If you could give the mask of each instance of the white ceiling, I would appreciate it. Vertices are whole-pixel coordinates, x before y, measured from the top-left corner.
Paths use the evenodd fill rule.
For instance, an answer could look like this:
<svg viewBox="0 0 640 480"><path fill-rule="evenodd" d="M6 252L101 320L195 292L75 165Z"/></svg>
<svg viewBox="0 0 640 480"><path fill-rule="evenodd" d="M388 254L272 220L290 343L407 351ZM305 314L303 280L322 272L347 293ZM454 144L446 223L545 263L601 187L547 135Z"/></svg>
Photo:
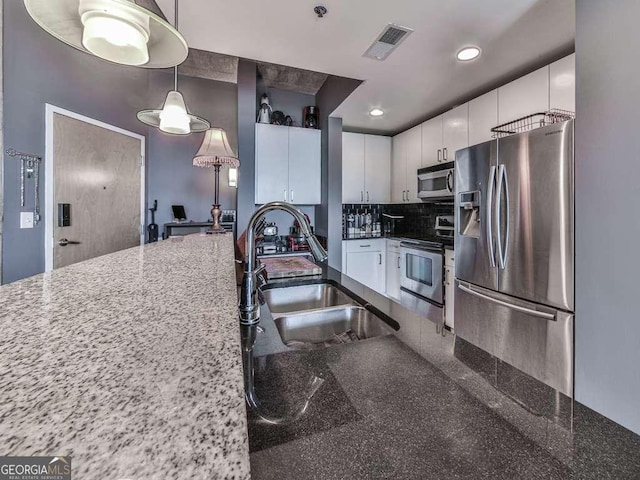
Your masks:
<svg viewBox="0 0 640 480"><path fill-rule="evenodd" d="M179 29L194 48L363 80L362 84L333 114L342 117L345 128L385 132L395 132L447 107L472 93L485 89L500 80L571 49L575 35L574 0L232 0L183 0L180 4ZM416 30L383 62L361 57L387 23L396 23ZM477 45L483 49L482 57L464 64L455 60L455 53L464 45ZM156 0L169 20L173 22L173 0ZM315 4L324 4L329 13L321 20L312 12ZM385 116L373 118L368 113L373 106L385 110Z"/></svg>

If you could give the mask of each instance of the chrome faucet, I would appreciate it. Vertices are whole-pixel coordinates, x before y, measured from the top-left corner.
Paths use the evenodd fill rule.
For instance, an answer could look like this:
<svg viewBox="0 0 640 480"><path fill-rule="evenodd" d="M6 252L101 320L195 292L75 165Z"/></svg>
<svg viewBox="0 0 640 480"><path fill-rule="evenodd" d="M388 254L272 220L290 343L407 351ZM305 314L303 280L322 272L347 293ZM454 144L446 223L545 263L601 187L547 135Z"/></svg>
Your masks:
<svg viewBox="0 0 640 480"><path fill-rule="evenodd" d="M260 307L258 299L258 282L257 277L260 269L256 269L256 253L255 242L256 234L255 227L257 222L268 212L274 210L282 210L288 212L297 220L310 248L311 253L317 262L321 262L327 259L327 253L318 240L311 232L311 228L304 214L292 204L281 202L272 202L264 205L253 214L248 223L245 248L246 257L241 289L239 309L241 324L250 326L259 322L260 314Z"/></svg>
<svg viewBox="0 0 640 480"><path fill-rule="evenodd" d="M256 268L256 253L255 242L257 226L260 221L267 212L274 210L282 210L291 214L298 222L303 234L307 241L312 255L319 263L327 259L327 253L318 240L311 232L311 228L308 221L303 213L293 205L283 202L272 202L264 205L253 213L249 221L247 229L245 249L246 257L240 295L239 311L244 375L245 398L247 403L263 421L272 424L279 425L292 423L305 413L309 405L311 398L324 382L322 378L315 376L310 378L304 400L298 405L289 414L282 417L273 417L263 410L255 392L253 352L257 333L262 330L258 325L260 318L260 289L264 284L264 279L259 275L264 267Z"/></svg>

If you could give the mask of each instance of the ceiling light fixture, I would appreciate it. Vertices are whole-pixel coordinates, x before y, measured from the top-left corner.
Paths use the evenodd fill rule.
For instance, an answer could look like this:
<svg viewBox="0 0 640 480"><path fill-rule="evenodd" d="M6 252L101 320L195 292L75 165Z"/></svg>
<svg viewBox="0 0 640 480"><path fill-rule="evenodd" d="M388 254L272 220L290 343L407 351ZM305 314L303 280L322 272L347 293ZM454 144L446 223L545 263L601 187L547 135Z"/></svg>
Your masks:
<svg viewBox="0 0 640 480"><path fill-rule="evenodd" d="M151 109L139 111L137 115L138 120L163 132L176 135L188 135L192 133L204 132L211 127L210 123L205 119L189 113L182 95L178 89L178 67L174 66L174 89L168 93L164 103L162 109ZM178 22L178 0L175 0L175 23L177 28Z"/></svg>
<svg viewBox="0 0 640 480"><path fill-rule="evenodd" d="M384 111L378 108L373 108L369 113L370 115L375 117L382 116L384 113Z"/></svg>
<svg viewBox="0 0 640 480"><path fill-rule="evenodd" d="M138 5L132 0L23 0L28 13L37 24L50 34L65 43L77 49L114 63L147 68L168 68L182 63L188 55L188 46L183 36L165 20L152 12Z"/></svg>
<svg viewBox="0 0 640 480"><path fill-rule="evenodd" d="M469 61L475 59L480 56L481 52L481 48L474 46L469 46L463 48L459 50L456 56L459 61Z"/></svg>

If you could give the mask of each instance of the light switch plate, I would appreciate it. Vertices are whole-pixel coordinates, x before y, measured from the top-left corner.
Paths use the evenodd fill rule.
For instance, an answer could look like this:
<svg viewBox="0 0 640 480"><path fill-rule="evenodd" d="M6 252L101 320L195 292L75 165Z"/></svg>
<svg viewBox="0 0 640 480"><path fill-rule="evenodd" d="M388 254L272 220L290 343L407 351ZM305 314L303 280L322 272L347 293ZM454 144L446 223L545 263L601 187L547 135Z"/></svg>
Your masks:
<svg viewBox="0 0 640 480"><path fill-rule="evenodd" d="M34 216L33 212L20 212L20 228L22 229L29 228L33 228L34 226Z"/></svg>

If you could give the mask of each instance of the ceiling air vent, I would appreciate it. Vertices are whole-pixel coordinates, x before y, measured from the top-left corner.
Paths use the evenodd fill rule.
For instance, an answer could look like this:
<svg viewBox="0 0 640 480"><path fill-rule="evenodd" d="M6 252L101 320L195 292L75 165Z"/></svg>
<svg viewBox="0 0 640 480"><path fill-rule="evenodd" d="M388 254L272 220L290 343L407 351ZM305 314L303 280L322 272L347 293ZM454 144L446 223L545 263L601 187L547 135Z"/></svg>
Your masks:
<svg viewBox="0 0 640 480"><path fill-rule="evenodd" d="M398 45L404 41L409 34L413 32L413 29L393 24L388 24L374 42L363 55L365 57L372 58L378 60L385 60Z"/></svg>

